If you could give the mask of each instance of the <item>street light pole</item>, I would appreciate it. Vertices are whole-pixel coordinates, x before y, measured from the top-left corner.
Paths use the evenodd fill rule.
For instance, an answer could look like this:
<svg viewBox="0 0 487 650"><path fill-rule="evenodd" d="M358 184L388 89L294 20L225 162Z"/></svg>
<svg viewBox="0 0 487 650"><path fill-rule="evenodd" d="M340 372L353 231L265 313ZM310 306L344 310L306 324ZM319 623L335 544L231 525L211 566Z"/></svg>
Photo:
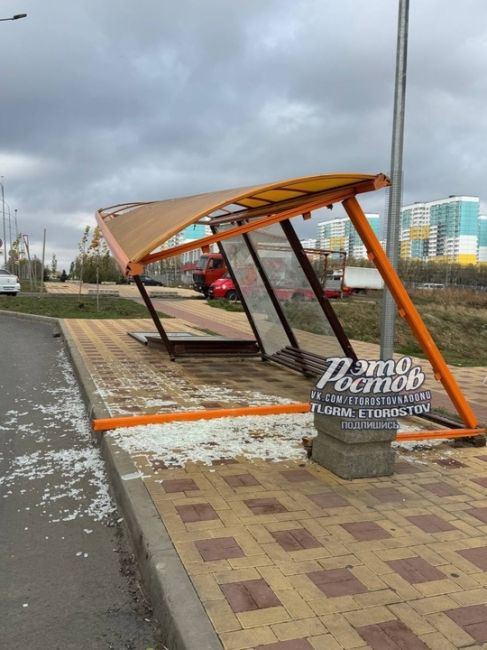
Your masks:
<svg viewBox="0 0 487 650"><path fill-rule="evenodd" d="M4 191L3 176L1 176L2 181L0 181L1 190L2 206L3 231L3 247L4 263L4 267L7 268L7 264L6 247L7 246L6 239L6 229L5 206L5 200Z"/></svg>
<svg viewBox="0 0 487 650"><path fill-rule="evenodd" d="M0 19L0 22L7 21L12 21L20 19L27 17L27 14L23 13L25 14L17 14L9 18L6 18Z"/></svg>
<svg viewBox="0 0 487 650"><path fill-rule="evenodd" d="M391 154L391 186L389 194L387 228L387 240L386 253L394 268L398 267L399 251L400 219L402 188L403 149L406 85L407 56L409 0L399 0L395 87L393 124ZM384 289L381 323L381 334L380 349L381 359L385 360L393 358L396 311L396 306L393 298L389 290Z"/></svg>

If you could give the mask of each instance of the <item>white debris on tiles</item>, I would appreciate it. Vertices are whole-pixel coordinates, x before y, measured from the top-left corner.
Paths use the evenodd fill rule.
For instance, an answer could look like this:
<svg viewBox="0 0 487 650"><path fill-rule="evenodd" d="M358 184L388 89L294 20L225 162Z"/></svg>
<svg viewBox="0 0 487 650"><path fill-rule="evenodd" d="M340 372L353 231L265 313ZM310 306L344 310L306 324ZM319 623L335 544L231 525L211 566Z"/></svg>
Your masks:
<svg viewBox="0 0 487 650"><path fill-rule="evenodd" d="M316 432L313 425L313 417L310 413L285 415L228 417L190 422L176 422L117 429L106 434L124 450L133 454L148 454L158 458L168 466L183 466L188 462L200 462L210 466L213 461L241 457L251 460L306 460L306 453L301 442L303 436L313 436Z"/></svg>

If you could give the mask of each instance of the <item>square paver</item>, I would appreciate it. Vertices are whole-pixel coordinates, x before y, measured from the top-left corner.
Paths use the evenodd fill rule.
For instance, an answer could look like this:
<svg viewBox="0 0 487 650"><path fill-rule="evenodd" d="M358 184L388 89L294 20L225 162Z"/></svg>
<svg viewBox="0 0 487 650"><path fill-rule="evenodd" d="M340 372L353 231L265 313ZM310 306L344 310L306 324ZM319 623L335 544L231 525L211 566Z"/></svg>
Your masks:
<svg viewBox="0 0 487 650"><path fill-rule="evenodd" d="M390 533L375 522L354 522L350 523L340 524L348 532L358 541L368 541L384 539L391 537Z"/></svg>
<svg viewBox="0 0 487 650"><path fill-rule="evenodd" d="M265 645L256 646L255 650L313 650L313 646L305 639L291 639L293 640L281 641Z"/></svg>
<svg viewBox="0 0 487 650"><path fill-rule="evenodd" d="M260 484L254 476L248 473L244 474L239 474L223 476L224 481L232 488L244 487L255 486L259 486Z"/></svg>
<svg viewBox="0 0 487 650"><path fill-rule="evenodd" d="M389 621L383 623L365 626L357 628L357 631L367 644L374 650L428 650L428 648L421 639L416 636L405 624L400 621Z"/></svg>
<svg viewBox="0 0 487 650"><path fill-rule="evenodd" d="M483 571L487 571L487 547L482 547L470 548L456 551L456 552Z"/></svg>
<svg viewBox="0 0 487 650"><path fill-rule="evenodd" d="M207 503L199 503L201 504L182 505L176 506L176 510L184 523L188 523L218 519L218 515L211 505Z"/></svg>
<svg viewBox="0 0 487 650"><path fill-rule="evenodd" d="M289 470L281 471L280 474L290 482L296 482L313 481L317 478L306 470L297 469L295 470Z"/></svg>
<svg viewBox="0 0 487 650"><path fill-rule="evenodd" d="M271 514L278 513L287 512L287 508L280 503L276 498L270 497L268 498L260 498L245 500L244 502L247 507L251 510L253 514L257 515L264 514Z"/></svg>
<svg viewBox="0 0 487 650"><path fill-rule="evenodd" d="M437 459L433 461L435 463L443 467L445 467L451 469L461 468L467 466L465 464L453 458L440 458L442 459Z"/></svg>
<svg viewBox="0 0 487 650"><path fill-rule="evenodd" d="M279 606L282 604L269 586L263 579L254 580L230 583L219 585L234 613L256 610Z"/></svg>
<svg viewBox="0 0 487 650"><path fill-rule="evenodd" d="M412 584L444 579L446 576L433 566L420 557L411 558L388 561L387 564L406 581Z"/></svg>
<svg viewBox="0 0 487 650"><path fill-rule="evenodd" d="M455 622L460 627L476 641L482 643L487 642L487 607L484 605L473 605L445 611L445 614Z"/></svg>
<svg viewBox="0 0 487 650"><path fill-rule="evenodd" d="M437 496L441 497L456 496L462 493L461 491L455 487L448 484L448 483L441 481L437 482L431 483L421 485L421 488L425 489L430 492L431 492Z"/></svg>
<svg viewBox="0 0 487 650"><path fill-rule="evenodd" d="M394 472L397 474L402 474L419 473L423 471L420 467L410 462L404 461L400 462L396 462L394 468Z"/></svg>
<svg viewBox="0 0 487 650"><path fill-rule="evenodd" d="M405 495L395 488L383 487L385 488L373 488L368 490L369 494L377 499L381 502L400 502L404 501L407 497Z"/></svg>
<svg viewBox="0 0 487 650"><path fill-rule="evenodd" d="M321 547L322 545L319 541L304 528L271 532L272 535L285 551L296 551Z"/></svg>
<svg viewBox="0 0 487 650"><path fill-rule="evenodd" d="M472 508L465 511L467 513L473 516L483 522L487 524L487 507L484 507L480 508Z"/></svg>
<svg viewBox="0 0 487 650"><path fill-rule="evenodd" d="M406 517L410 522L425 532L429 533L444 532L456 529L446 521L438 516L428 514L430 515L419 515Z"/></svg>
<svg viewBox="0 0 487 650"><path fill-rule="evenodd" d="M332 492L328 492L324 493L310 495L307 495L309 499L313 501L317 505L322 508L330 508L343 507L350 506L350 502L346 499L339 495L335 494Z"/></svg>
<svg viewBox="0 0 487 650"><path fill-rule="evenodd" d="M173 493L191 491L199 490L198 486L193 479L171 479L162 481L162 487L166 493Z"/></svg>
<svg viewBox="0 0 487 650"><path fill-rule="evenodd" d="M204 561L213 561L225 559L243 557L245 554L239 545L233 537L225 537L223 538L213 538L195 541L195 545Z"/></svg>
<svg viewBox="0 0 487 650"><path fill-rule="evenodd" d="M323 570L311 572L306 574L311 581L328 597L337 597L364 593L368 591L366 587L356 578L350 570L346 569L332 569L330 570Z"/></svg>

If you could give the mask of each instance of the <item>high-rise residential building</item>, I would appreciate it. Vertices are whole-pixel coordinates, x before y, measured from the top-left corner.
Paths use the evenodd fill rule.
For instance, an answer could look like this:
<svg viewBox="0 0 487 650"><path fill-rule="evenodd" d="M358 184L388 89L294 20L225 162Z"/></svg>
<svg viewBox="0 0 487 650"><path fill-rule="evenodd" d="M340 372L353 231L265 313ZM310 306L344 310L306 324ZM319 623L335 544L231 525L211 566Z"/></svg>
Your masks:
<svg viewBox="0 0 487 650"><path fill-rule="evenodd" d="M478 262L479 248L479 213L480 203L478 197L464 196L451 196L447 198L429 202L420 202L405 206L401 210L400 254L402 258L420 259L427 261L450 262L464 264L474 264Z"/></svg>
<svg viewBox="0 0 487 650"><path fill-rule="evenodd" d="M344 251L351 257L358 259L367 258L367 253L365 247L360 237L356 231L348 217L343 217L322 222L318 224L318 235L319 247L323 249ZM380 237L379 228L380 230L379 214L369 213L365 215L377 237Z"/></svg>
<svg viewBox="0 0 487 650"><path fill-rule="evenodd" d="M478 241L478 262L481 264L487 264L487 215L480 215L479 218Z"/></svg>

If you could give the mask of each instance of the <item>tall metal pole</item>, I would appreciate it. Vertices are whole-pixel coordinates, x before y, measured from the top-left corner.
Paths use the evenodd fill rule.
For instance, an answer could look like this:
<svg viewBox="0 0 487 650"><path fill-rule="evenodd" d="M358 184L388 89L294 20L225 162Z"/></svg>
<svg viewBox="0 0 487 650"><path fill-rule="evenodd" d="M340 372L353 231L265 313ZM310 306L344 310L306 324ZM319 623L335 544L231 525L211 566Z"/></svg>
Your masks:
<svg viewBox="0 0 487 650"><path fill-rule="evenodd" d="M3 245L4 263L4 267L7 268L7 256L6 251L7 245L6 238L7 240L6 233L6 227L5 210L5 206L4 187L3 183L4 182L0 182L1 189L2 205L3 230ZM0 177L3 181L3 176Z"/></svg>
<svg viewBox="0 0 487 650"><path fill-rule="evenodd" d="M398 26L396 64L393 125L391 155L391 186L389 194L387 228L387 255L394 268L397 269L399 254L400 214L402 191L402 175L405 105L406 89L407 56L409 0L399 0ZM388 359L393 357L396 311L396 306L390 291L385 288L384 293L381 323L381 359Z"/></svg>
<svg viewBox="0 0 487 650"><path fill-rule="evenodd" d="M46 228L44 228L43 235L42 257L41 264L40 292L44 292L44 279L45 259L46 237Z"/></svg>

